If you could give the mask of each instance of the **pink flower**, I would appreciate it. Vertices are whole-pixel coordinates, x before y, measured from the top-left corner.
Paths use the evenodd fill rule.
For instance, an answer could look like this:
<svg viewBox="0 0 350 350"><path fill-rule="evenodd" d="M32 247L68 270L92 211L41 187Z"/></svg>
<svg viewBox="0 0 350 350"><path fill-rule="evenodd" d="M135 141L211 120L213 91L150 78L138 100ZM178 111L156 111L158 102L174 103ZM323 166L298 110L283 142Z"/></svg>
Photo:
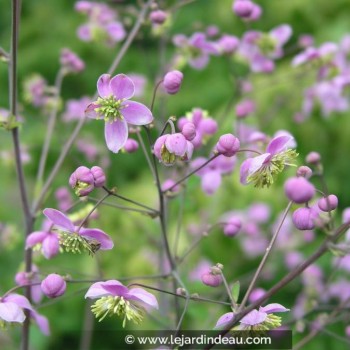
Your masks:
<svg viewBox="0 0 350 350"><path fill-rule="evenodd" d="M85 63L73 52L67 48L63 48L61 52L60 61L61 65L68 71L66 72L72 72L76 73L81 71L85 69Z"/></svg>
<svg viewBox="0 0 350 350"><path fill-rule="evenodd" d="M138 324L143 320L145 309L152 308L158 309L158 302L154 295L141 288L129 288L125 286L117 280L109 280L105 282L98 282L93 284L86 293L85 298L95 299L99 298L92 307L92 311L101 322L107 315L112 316L112 315L123 316L123 327L125 327L126 320L131 320Z"/></svg>
<svg viewBox="0 0 350 350"><path fill-rule="evenodd" d="M60 275L56 274L49 274L41 283L41 289L44 294L48 297L51 298L55 298L60 296L64 294L66 289L66 283L65 281Z"/></svg>
<svg viewBox="0 0 350 350"><path fill-rule="evenodd" d="M51 227L46 231L35 231L28 235L26 239L26 249L34 248L35 250L40 249L45 257L46 259L50 259L55 256L59 253L59 238L57 233L52 231Z"/></svg>
<svg viewBox="0 0 350 350"><path fill-rule="evenodd" d="M119 74L111 78L110 74L104 74L99 79L97 83L97 87L100 97L94 102L87 107L86 114L89 118L99 119L102 118L105 120L105 137L107 146L112 152L117 153L126 143L128 136L128 123L134 125L145 125L150 123L154 120L151 112L144 104L129 100L134 94L135 89L132 80L123 74Z"/></svg>
<svg viewBox="0 0 350 350"><path fill-rule="evenodd" d="M240 141L234 135L230 134L226 134L221 136L220 136L219 140L216 145L216 151L226 157L231 157L235 155L238 151L240 147Z"/></svg>
<svg viewBox="0 0 350 350"><path fill-rule="evenodd" d="M308 202L312 199L315 194L315 187L308 180L303 177L293 177L288 179L285 183L284 187L285 193L289 200L299 204Z"/></svg>
<svg viewBox="0 0 350 350"><path fill-rule="evenodd" d="M240 180L242 184L254 183L255 187L269 187L274 181L274 177L283 170L286 165L293 165L292 162L298 155L294 150L287 148L289 143L293 138L289 136L279 136L272 139L268 145L265 153L253 158L248 158L242 163L240 171Z"/></svg>
<svg viewBox="0 0 350 350"><path fill-rule="evenodd" d="M90 103L91 103L91 99L85 96L81 98L76 100L71 99L67 101L66 106L65 113L64 111L62 119L64 122L68 122L81 119L84 118L86 106Z"/></svg>
<svg viewBox="0 0 350 350"><path fill-rule="evenodd" d="M169 72L164 76L163 85L165 89L165 91L169 94L176 94L179 90L181 86L183 78L183 73L177 70L174 70Z"/></svg>
<svg viewBox="0 0 350 350"><path fill-rule="evenodd" d="M112 249L114 245L112 240L106 233L101 230L93 228L87 228L81 227L79 230L66 215L56 209L46 208L43 212L46 217L59 229L60 238L60 242L66 251L71 251L75 253L84 250L89 252L89 254L94 254L98 249L105 250Z"/></svg>

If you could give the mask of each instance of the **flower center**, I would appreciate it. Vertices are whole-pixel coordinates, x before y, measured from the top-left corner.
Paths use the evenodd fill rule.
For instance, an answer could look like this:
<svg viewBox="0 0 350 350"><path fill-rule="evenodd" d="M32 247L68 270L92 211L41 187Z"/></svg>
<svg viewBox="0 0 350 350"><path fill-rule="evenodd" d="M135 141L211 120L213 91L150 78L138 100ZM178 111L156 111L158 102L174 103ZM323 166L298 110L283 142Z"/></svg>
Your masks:
<svg viewBox="0 0 350 350"><path fill-rule="evenodd" d="M268 55L274 52L274 51L276 47L276 43L275 39L268 35L268 34L264 34L257 40L257 44L259 48L263 55Z"/></svg>
<svg viewBox="0 0 350 350"><path fill-rule="evenodd" d="M106 296L97 300L91 307L92 312L94 313L96 318L98 318L100 323L107 315L110 316L114 315L120 316L124 316L123 323L123 327L125 327L126 320L130 321L130 320L138 324L143 320L144 314L144 309L134 304L131 304L130 301L126 300L122 297L118 296Z"/></svg>
<svg viewBox="0 0 350 350"><path fill-rule="evenodd" d="M119 119L120 120L124 119L123 118L123 114L122 116L121 111L125 106L122 105L122 104L124 100L118 100L112 95L105 98L103 98L99 97L96 102L99 106L100 107L95 108L95 112L97 113L99 118L104 118L105 121L108 122L112 123Z"/></svg>
<svg viewBox="0 0 350 350"><path fill-rule="evenodd" d="M294 166L296 165L292 162L298 155L295 150L289 149L285 151L277 154L272 157L269 162L265 164L255 172L248 176L247 181L249 184L250 182L254 183L254 186L259 188L268 187L273 184L275 177L284 170L285 165Z"/></svg>
<svg viewBox="0 0 350 350"><path fill-rule="evenodd" d="M94 255L101 245L99 241L92 239L93 240L88 240L82 236L77 233L73 233L62 231L60 231L60 244L64 249L67 252L80 253L83 251L87 251L90 255Z"/></svg>

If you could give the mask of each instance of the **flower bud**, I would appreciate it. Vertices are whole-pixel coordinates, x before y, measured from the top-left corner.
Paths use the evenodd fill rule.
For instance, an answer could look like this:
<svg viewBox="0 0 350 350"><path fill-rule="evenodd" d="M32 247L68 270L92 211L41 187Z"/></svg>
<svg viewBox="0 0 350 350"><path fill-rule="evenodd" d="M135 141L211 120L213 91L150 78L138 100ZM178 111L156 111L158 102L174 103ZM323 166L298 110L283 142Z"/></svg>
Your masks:
<svg viewBox="0 0 350 350"><path fill-rule="evenodd" d="M69 185L73 188L77 196L82 197L82 196L86 196L93 191L95 182L94 177L91 171L91 170L84 166L80 166L74 171L70 177L69 181Z"/></svg>
<svg viewBox="0 0 350 350"><path fill-rule="evenodd" d="M312 175L312 171L309 167L305 166L300 166L297 170L296 175L299 177L303 177L307 179L309 179Z"/></svg>
<svg viewBox="0 0 350 350"><path fill-rule="evenodd" d="M41 289L44 294L48 297L51 298L55 298L60 296L64 294L66 289L66 283L65 281L60 275L56 274L49 274L41 283Z"/></svg>
<svg viewBox="0 0 350 350"><path fill-rule="evenodd" d="M175 181L171 179L166 179L161 186L161 190L164 192L168 191L172 193L175 193L179 191L180 190L180 186L179 185L173 186L175 185Z"/></svg>
<svg viewBox="0 0 350 350"><path fill-rule="evenodd" d="M325 212L329 212L337 208L338 204L338 197L332 194L330 195L322 198L318 201L318 205L319 209Z"/></svg>
<svg viewBox="0 0 350 350"><path fill-rule="evenodd" d="M72 72L79 72L85 69L85 63L74 53L65 47L61 52L60 61L61 65L69 71Z"/></svg>
<svg viewBox="0 0 350 350"><path fill-rule="evenodd" d="M216 145L216 150L221 154L227 157L230 157L235 155L239 149L240 147L240 141L234 135L230 134L225 134L220 137L218 142Z"/></svg>
<svg viewBox="0 0 350 350"><path fill-rule="evenodd" d="M163 24L167 18L167 13L161 10L153 10L155 11L151 11L149 16L152 23L157 24Z"/></svg>
<svg viewBox="0 0 350 350"><path fill-rule="evenodd" d="M132 153L136 151L139 147L139 145L137 141L133 139L129 138L128 138L124 146L124 150L128 153Z"/></svg>
<svg viewBox="0 0 350 350"><path fill-rule="evenodd" d="M210 135L214 135L218 128L217 122L214 119L210 118L206 118L202 120L201 119L199 126L199 131L204 134Z"/></svg>
<svg viewBox="0 0 350 350"><path fill-rule="evenodd" d="M249 296L249 302L252 303L253 303L262 297L266 292L264 289L260 288L255 288L257 289L253 289Z"/></svg>
<svg viewBox="0 0 350 350"><path fill-rule="evenodd" d="M289 200L299 204L307 202L311 200L315 193L315 189L314 187L309 181L302 177L295 177L288 179L285 183L284 187L285 193Z"/></svg>
<svg viewBox="0 0 350 350"><path fill-rule="evenodd" d="M294 212L292 216L292 220L296 228L300 230L310 230L314 229L315 225L314 221L318 217L315 215L317 215L312 209L307 207L302 207L304 208L299 208L295 211Z"/></svg>
<svg viewBox="0 0 350 350"><path fill-rule="evenodd" d="M167 73L164 77L163 86L164 84L165 91L169 94L176 94L179 90L180 89L183 78L183 73L177 70L175 70Z"/></svg>
<svg viewBox="0 0 350 350"><path fill-rule="evenodd" d="M254 113L255 109L255 105L254 101L247 99L246 99L236 105L235 110L235 111L237 118L244 118L253 113Z"/></svg>
<svg viewBox="0 0 350 350"><path fill-rule="evenodd" d="M215 274L215 275L209 272L202 275L201 278L202 281L205 285L213 287L217 287L222 284L223 280L221 274Z"/></svg>
<svg viewBox="0 0 350 350"><path fill-rule="evenodd" d="M253 22L259 20L262 14L262 8L258 5L254 3L253 4L253 8L251 14L247 17L245 19L246 21Z"/></svg>
<svg viewBox="0 0 350 350"><path fill-rule="evenodd" d="M97 166L93 166L91 169L91 172L94 178L94 186L97 187L101 187L105 185L106 179L105 174L102 168Z"/></svg>
<svg viewBox="0 0 350 350"><path fill-rule="evenodd" d="M231 237L235 236L240 230L242 226L241 220L239 218L233 217L228 220L229 221L225 225L223 230L225 235Z"/></svg>
<svg viewBox="0 0 350 350"><path fill-rule="evenodd" d="M317 164L320 162L321 158L320 154L316 152L310 152L306 157L306 161L307 163L316 165Z"/></svg>
<svg viewBox="0 0 350 350"><path fill-rule="evenodd" d="M240 17L245 18L249 17L252 13L253 9L253 3L249 0L237 0L235 1L234 1L232 9L235 14Z"/></svg>
<svg viewBox="0 0 350 350"><path fill-rule="evenodd" d="M190 122L184 124L181 132L184 136L187 139L185 140L191 141L195 138L196 134L196 129L194 124Z"/></svg>

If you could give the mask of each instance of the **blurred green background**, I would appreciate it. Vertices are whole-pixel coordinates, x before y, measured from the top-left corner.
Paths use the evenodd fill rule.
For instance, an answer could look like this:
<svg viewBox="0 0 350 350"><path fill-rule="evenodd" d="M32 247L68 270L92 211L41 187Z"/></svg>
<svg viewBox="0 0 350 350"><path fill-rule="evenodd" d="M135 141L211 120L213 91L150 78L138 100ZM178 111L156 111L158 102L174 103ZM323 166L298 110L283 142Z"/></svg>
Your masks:
<svg viewBox="0 0 350 350"><path fill-rule="evenodd" d="M271 135L279 129L289 130L297 139L300 165L308 152L316 150L322 155L328 188L339 197L341 208L349 206L350 189L348 161L350 126L348 113L334 114L324 119L317 111L303 124L293 123L293 114L300 109L303 88L312 81L307 77L295 82L291 80L290 56L280 62L274 76L257 75L253 78L254 88L252 96L258 103L257 113L250 122L259 124L264 132ZM111 48L98 44L81 42L75 35L77 27L85 21L84 17L74 11L74 2L70 0L52 1L33 0L23 1L20 31L18 69L20 88L26 77L38 72L52 85L59 68L59 54L62 47L69 47L86 62L86 69L83 73L66 77L63 83L62 96L64 100L94 94L97 78L106 71L121 45ZM75 279L95 278L99 270L103 270L103 279L157 273L157 248L154 243L160 236L158 224L147 217L104 207L96 225L111 234L115 242L115 250L97 254L98 266L91 257L63 254L47 262L37 257L35 261L43 274L53 272L70 275ZM286 48L294 49L300 34L313 34L317 46L326 41L339 42L343 35L350 32L350 0L329 1L325 0L303 1L262 0L257 2L265 9L261 21L252 24L253 29L267 31L281 23L289 23L293 28L293 36ZM156 102L155 117L164 120L170 115L181 116L194 107L205 108L214 119L222 116L234 90L231 72L243 74L243 70L228 59L212 57L207 68L200 72L187 67L183 70L185 78L179 94L161 99L162 106ZM239 186L238 171L224 181L225 186L212 198L200 193L198 178L191 178L185 205L185 214L180 250L184 251L194 238L185 233L187 225L193 223L200 225L203 220L211 224L226 211L244 208L255 200L266 201L273 209L272 222L287 204L281 188L284 179L295 170L288 170L269 191ZM111 164L107 169L108 186L117 186L122 194L151 206L157 206L156 189L141 150L131 155L122 154L114 155L106 151L103 135L103 123L91 121L84 126L80 135L90 138L101 153L99 159L107 158ZM0 249L0 295L14 285L13 276L19 269L23 253L22 222L12 156L8 160L0 159L0 191L1 195L0 222L7 224L8 236L3 231ZM47 338L41 335L34 325L32 331L33 349L78 349L82 330L87 329L83 322L86 305L83 296L89 284L68 285L67 293L62 300L38 309L50 319L52 335ZM241 36L247 27L231 11L232 0L198 0L177 11L168 35L180 33L189 35L196 30L204 30L209 25L217 25L221 32ZM180 270L186 280L186 275L198 262L200 256L223 264L229 281L233 281L252 271L260 259L242 259L242 252L236 240L229 240L218 230L204 242ZM159 38L152 36L149 26L145 25L115 73L141 73L149 78L146 94L142 101L149 105L152 93L152 85L159 73ZM30 195L33 196L35 175L46 128L46 117L23 101L21 87L20 92L20 109L25 121L21 130L21 138L32 160L24 166ZM183 325L185 329L212 328L220 315L229 311L221 307L192 303ZM73 148L66 160L44 205L51 208L57 205L52 192L66 184L69 176L78 165L93 166L77 149ZM59 123L55 131L46 169L51 168L74 125ZM0 0L0 46L9 51L11 10L9 1ZM347 345L334 338L320 334L306 349L348 349ZM291 308L301 287L299 282L294 282L276 296L276 301ZM0 63L0 107L8 108L7 66ZM115 7L120 13L128 31L134 19L131 9L137 1L125 1ZM100 339L97 332L93 340L93 349L114 349L117 341L113 335ZM1 332L0 343L2 349L13 349L20 338L20 330L15 327L9 334L15 338L14 343ZM170 218L169 231L172 236L176 230L179 199L170 202ZM222 133L231 131L235 111L232 107L220 124ZM0 153L11 151L11 137L5 132L0 133ZM122 327L119 319L108 319L100 324L94 323L97 329L112 329ZM198 283L188 282L190 291L210 296L214 292ZM160 326L148 317L142 327L152 330ZM320 261L326 272L331 272L330 258ZM279 263L283 257L280 253L271 257L273 265ZM315 247L316 243L302 248L306 256ZM170 59L174 53L170 44L166 52L166 59ZM287 271L277 270L274 281L283 276ZM333 329L343 335L345 324ZM261 285L266 288L272 284L270 280ZM35 228L40 229L41 217ZM321 233L315 242L322 239Z"/></svg>

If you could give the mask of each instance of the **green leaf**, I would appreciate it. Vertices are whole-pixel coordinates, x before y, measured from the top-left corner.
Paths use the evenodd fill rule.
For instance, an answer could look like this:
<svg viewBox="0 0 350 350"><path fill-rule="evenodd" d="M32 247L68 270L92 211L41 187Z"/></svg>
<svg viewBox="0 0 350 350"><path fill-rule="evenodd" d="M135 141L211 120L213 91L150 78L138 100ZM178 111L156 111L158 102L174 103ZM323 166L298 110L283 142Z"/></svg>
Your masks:
<svg viewBox="0 0 350 350"><path fill-rule="evenodd" d="M237 303L238 301L240 290L240 283L241 282L237 281L233 284L232 289L232 296L233 300Z"/></svg>

